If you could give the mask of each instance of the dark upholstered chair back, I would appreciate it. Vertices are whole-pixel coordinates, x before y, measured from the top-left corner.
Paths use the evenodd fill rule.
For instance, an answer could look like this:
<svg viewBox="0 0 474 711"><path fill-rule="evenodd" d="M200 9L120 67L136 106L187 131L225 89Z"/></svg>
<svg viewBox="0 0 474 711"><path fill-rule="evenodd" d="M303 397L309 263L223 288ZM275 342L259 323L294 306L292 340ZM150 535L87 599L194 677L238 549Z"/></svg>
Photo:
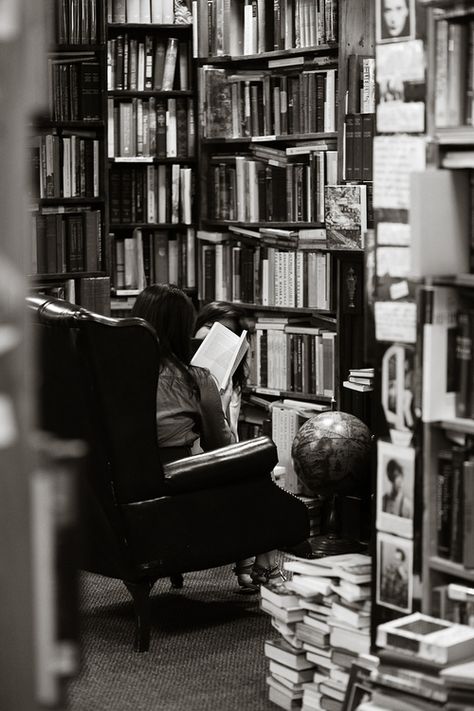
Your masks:
<svg viewBox="0 0 474 711"><path fill-rule="evenodd" d="M119 577L132 577L126 537L118 503L150 499L160 495L163 472L159 459L156 431L156 392L159 364L159 344L153 329L142 319L112 319L91 314L79 306L42 297L28 297L27 302L31 312L38 356L37 378L40 427L63 438L83 439L89 447L81 489L81 505L84 534L83 568Z"/></svg>
<svg viewBox="0 0 474 711"><path fill-rule="evenodd" d="M137 650L146 650L149 644L150 590L159 577L170 576L175 583L182 581L182 573L232 562L256 553L300 543L309 532L307 509L304 504L274 484L271 473L277 461L276 447L269 438L263 437L162 465L159 459L156 426L156 393L159 374L159 343L153 329L142 319L114 319L103 317L63 301L42 297L31 297L27 301L34 326L38 351L39 425L59 437L85 440L89 448L81 484L81 521L84 533L82 567L89 571L123 580L134 600Z"/></svg>

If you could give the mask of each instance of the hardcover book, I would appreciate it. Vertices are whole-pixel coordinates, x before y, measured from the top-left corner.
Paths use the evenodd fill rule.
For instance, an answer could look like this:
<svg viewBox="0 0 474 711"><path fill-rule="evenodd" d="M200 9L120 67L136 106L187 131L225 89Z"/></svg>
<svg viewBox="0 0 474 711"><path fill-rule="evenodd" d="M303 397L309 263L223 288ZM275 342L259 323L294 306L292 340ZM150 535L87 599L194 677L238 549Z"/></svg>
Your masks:
<svg viewBox="0 0 474 711"><path fill-rule="evenodd" d="M365 185L337 185L325 187L325 217L328 248L343 249L359 249L364 247L364 234L367 228L367 198Z"/></svg>

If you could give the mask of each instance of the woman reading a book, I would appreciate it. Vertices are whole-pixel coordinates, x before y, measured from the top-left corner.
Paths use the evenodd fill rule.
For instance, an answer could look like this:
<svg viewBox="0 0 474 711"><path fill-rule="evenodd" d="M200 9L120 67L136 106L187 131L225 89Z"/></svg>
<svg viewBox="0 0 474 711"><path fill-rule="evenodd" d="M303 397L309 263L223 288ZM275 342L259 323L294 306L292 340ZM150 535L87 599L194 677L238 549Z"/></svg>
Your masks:
<svg viewBox="0 0 474 711"><path fill-rule="evenodd" d="M161 359L157 395L157 429L159 450L162 463L170 462L191 455L193 444L199 437L201 448L206 452L235 442L236 438L225 416L225 412L232 395L232 380L222 399L215 381L207 370L190 365L191 355L191 338L194 322L194 309L191 301L181 289L174 285L156 284L145 288L136 299L131 315L145 319L154 327L160 342ZM255 562L249 569L250 584L254 590L260 584L270 580L281 581L282 577L273 551L257 555Z"/></svg>

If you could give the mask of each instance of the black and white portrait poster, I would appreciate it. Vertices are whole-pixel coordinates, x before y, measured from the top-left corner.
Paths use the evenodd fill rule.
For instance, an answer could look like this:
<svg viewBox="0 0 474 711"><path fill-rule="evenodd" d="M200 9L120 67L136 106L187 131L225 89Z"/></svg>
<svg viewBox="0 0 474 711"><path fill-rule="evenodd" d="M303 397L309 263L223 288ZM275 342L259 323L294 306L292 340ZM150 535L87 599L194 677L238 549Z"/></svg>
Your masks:
<svg viewBox="0 0 474 711"><path fill-rule="evenodd" d="M415 483L415 450L410 447L399 446L390 442L379 440L377 444L378 453L377 460L377 512L376 525L379 530L392 533L408 538L413 538L414 487Z"/></svg>

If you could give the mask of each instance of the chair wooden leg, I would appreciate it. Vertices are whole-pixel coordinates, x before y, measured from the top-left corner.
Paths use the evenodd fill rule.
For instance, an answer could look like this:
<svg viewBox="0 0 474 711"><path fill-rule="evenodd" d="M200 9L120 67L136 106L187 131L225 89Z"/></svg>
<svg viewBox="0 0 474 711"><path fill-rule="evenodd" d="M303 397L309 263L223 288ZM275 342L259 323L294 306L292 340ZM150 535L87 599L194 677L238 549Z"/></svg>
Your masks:
<svg viewBox="0 0 474 711"><path fill-rule="evenodd" d="M137 583L133 582L125 581L124 582L133 599L135 615L135 635L134 648L136 652L145 652L149 650L150 634L150 593L153 586L154 582L146 581Z"/></svg>

